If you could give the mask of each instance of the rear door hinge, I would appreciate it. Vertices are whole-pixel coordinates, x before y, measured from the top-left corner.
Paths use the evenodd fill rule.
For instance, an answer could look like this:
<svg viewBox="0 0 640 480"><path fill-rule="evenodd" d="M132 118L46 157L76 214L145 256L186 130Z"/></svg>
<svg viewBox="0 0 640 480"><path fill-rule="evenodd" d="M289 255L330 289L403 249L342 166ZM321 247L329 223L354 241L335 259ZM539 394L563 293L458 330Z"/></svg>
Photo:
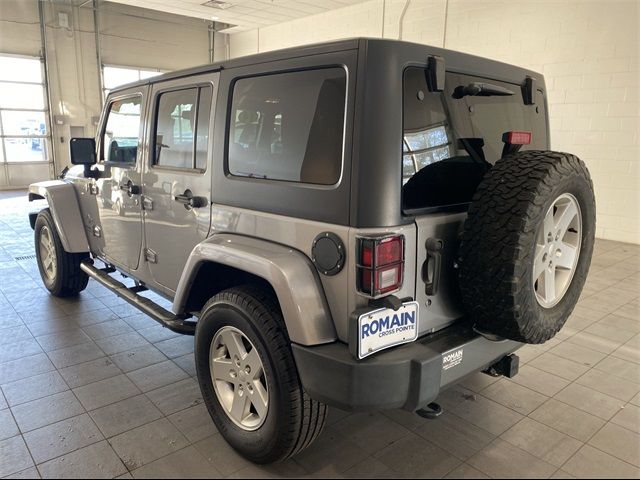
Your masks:
<svg viewBox="0 0 640 480"><path fill-rule="evenodd" d="M144 252L145 256L145 260L150 263L156 264L157 262L157 253L152 250L148 248L145 248Z"/></svg>
<svg viewBox="0 0 640 480"><path fill-rule="evenodd" d="M142 201L142 206L143 210L149 210L147 211L153 210L153 200L150 198L146 196L143 196Z"/></svg>

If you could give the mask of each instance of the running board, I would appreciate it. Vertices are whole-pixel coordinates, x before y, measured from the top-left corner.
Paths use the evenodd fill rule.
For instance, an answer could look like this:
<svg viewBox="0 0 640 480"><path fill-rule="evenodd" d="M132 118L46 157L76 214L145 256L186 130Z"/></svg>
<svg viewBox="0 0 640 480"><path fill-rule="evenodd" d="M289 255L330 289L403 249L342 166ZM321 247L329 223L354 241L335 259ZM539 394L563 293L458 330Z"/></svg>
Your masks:
<svg viewBox="0 0 640 480"><path fill-rule="evenodd" d="M196 322L186 320L186 316L178 316L160 306L151 300L141 296L137 292L142 290L138 285L130 288L112 277L106 272L94 266L91 260L83 260L80 265L81 269L92 278L123 299L167 328L177 333L191 335L195 335Z"/></svg>

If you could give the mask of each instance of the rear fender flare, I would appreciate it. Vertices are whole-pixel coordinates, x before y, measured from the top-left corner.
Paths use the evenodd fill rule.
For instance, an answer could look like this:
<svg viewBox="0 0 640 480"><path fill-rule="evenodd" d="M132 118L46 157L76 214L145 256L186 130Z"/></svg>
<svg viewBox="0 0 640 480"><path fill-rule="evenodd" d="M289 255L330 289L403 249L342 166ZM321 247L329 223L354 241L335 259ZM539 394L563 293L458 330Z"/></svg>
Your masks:
<svg viewBox="0 0 640 480"><path fill-rule="evenodd" d="M334 325L322 286L315 269L306 255L289 247L258 239L234 234L217 234L196 246L188 259L177 288L173 306L174 312L182 313L201 265L211 262L235 268L260 277L270 283L277 296L291 342L308 346L321 344L335 341L337 337Z"/></svg>

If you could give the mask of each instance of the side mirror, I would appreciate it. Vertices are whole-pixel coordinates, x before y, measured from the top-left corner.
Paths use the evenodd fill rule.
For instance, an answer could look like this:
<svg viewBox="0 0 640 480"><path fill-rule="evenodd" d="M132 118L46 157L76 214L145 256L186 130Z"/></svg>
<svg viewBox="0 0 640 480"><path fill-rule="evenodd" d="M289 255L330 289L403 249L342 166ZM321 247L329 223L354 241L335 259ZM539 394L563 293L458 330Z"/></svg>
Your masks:
<svg viewBox="0 0 640 480"><path fill-rule="evenodd" d="M72 165L84 165L84 174L86 178L93 177L93 175L90 167L97 163L96 148L96 144L94 138L72 138L70 141L70 157Z"/></svg>

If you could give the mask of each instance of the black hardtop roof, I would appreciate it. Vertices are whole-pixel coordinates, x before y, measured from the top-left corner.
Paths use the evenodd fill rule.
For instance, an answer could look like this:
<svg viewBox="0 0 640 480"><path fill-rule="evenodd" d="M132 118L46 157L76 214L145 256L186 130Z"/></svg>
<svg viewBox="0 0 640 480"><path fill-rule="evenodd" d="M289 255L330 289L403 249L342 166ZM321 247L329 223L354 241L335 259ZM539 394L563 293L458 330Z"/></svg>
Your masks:
<svg viewBox="0 0 640 480"><path fill-rule="evenodd" d="M426 55L438 55L444 57L448 69L462 73L475 73L487 75L491 78L502 79L512 78L519 81L528 75L543 79L542 74L509 64L452 50L445 49L428 45L390 39L368 38L351 38L346 39L293 47L239 57L231 59L174 71L116 87L110 91L115 92L136 86L151 84L167 80L181 78L204 73L289 59L324 53L358 49L366 49L369 45L401 50L415 51L420 57L426 59ZM492 76L487 72L497 72Z"/></svg>

